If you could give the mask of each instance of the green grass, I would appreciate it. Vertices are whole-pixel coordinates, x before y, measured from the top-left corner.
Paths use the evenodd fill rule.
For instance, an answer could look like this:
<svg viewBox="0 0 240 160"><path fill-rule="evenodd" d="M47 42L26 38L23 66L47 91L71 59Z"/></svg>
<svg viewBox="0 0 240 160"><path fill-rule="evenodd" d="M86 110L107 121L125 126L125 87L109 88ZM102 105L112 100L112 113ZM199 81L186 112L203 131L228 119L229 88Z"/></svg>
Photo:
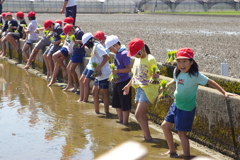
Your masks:
<svg viewBox="0 0 240 160"><path fill-rule="evenodd" d="M154 12L157 13L162 14L160 13L169 14L184 14L195 15L193 14L198 15L240 15L240 11L214 11L210 12Z"/></svg>

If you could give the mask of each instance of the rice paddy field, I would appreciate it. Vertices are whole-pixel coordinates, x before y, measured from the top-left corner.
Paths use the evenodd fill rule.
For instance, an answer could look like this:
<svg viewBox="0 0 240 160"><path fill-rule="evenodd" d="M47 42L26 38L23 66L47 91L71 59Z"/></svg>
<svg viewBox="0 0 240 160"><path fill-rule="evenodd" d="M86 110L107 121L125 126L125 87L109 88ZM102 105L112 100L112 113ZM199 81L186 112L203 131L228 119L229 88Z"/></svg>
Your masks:
<svg viewBox="0 0 240 160"><path fill-rule="evenodd" d="M189 15L155 14L78 14L77 16L76 25L80 26L83 31L93 33L98 30L102 30L108 35L117 35L122 43L127 46L128 42L132 39L137 37L143 39L150 48L152 54L154 55L158 62L164 63L167 58L167 51L172 50L176 50L180 48L187 47L192 48L195 53L195 59L198 64L201 71L207 72L219 75L221 74L221 63L227 63L229 68L229 77L240 78L239 69L240 71L240 49L239 45L240 39L240 21L239 16L207 15ZM49 19L55 20L56 19L63 19L65 15L57 14L38 14L37 17L39 23L43 24L44 20Z"/></svg>

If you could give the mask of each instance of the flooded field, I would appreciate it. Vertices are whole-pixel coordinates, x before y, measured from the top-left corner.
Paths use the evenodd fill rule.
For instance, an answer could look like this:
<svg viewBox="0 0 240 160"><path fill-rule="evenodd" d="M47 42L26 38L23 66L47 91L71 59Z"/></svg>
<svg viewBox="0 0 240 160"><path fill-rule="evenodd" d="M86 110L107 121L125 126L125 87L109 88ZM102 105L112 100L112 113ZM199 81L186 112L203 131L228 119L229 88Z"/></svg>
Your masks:
<svg viewBox="0 0 240 160"><path fill-rule="evenodd" d="M54 86L50 88L46 86L48 82L0 59L0 137L0 148L1 152L0 159L6 160L47 159L51 160L64 159L89 160L93 159L119 144L128 140L132 140L140 143L148 148L148 154L143 160L163 159L165 160L169 158L160 154L168 151L166 142L162 134L153 129L151 131L154 141L150 143L143 142L142 132L138 124L132 119L128 127L117 123L117 116L115 111L111 109L110 111L114 115L110 118L105 118L105 114L95 115L92 103L77 103L78 95L71 92L63 92L60 87ZM197 156L207 156L201 152L191 148L192 155ZM176 143L178 151L182 153L180 145Z"/></svg>

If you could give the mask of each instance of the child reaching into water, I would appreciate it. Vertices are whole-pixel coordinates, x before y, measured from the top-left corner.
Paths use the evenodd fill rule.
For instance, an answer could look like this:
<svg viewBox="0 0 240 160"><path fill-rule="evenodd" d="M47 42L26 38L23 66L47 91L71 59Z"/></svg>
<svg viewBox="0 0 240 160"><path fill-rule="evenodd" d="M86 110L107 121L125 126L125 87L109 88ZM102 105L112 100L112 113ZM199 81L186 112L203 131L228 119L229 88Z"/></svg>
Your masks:
<svg viewBox="0 0 240 160"><path fill-rule="evenodd" d="M226 98L229 96L236 96L236 94L228 93L222 88L214 81L203 75L198 69L198 65L193 58L194 58L194 52L189 48L182 48L177 51L176 59L177 61L177 66L174 71L174 79L167 84L166 87L176 82L176 89L174 93L174 103L171 105L166 117L161 126L163 130L166 140L168 144L169 150L166 154L167 154L171 157L178 157L175 146L174 147L173 137L172 133L170 129L173 124L175 124L176 129L178 133L181 143L183 151L183 157L190 157L190 148L189 141L187 137L187 132L191 131L192 125L194 118L196 106L196 94L199 84L204 85L208 84L214 88L220 91Z"/></svg>
<svg viewBox="0 0 240 160"><path fill-rule="evenodd" d="M129 51L127 55L130 57L135 55L135 60L133 66L133 75L131 80L123 89L123 94L125 95L129 94L130 86L132 86L136 89L136 93L135 100L137 103L136 111L135 112L135 116L140 125L140 126L143 131L144 137L147 142L151 141L152 139L149 128L148 124L147 115L147 109L150 104L154 102L158 94L159 84L153 84L148 81L152 78L151 77L155 78L159 78L159 74L154 74L151 69L153 65L157 66L157 63L155 59L150 53L150 51L148 47L144 42L143 40L136 38L131 41L130 41L128 45Z"/></svg>
<svg viewBox="0 0 240 160"><path fill-rule="evenodd" d="M109 56L106 52L104 47L95 39L91 33L85 33L82 38L82 44L87 46L88 48L92 50L91 57L88 64L83 72L83 73L80 79L80 101L86 102L89 94L89 82L95 78L91 77L94 75L92 74L98 75L95 73L101 73L100 75L96 76L94 83L93 90L92 89L94 101L95 111L98 115L100 113L99 108L99 92L101 91L103 97L104 105L104 110L107 116L108 116L109 112L109 104L108 89L109 83L108 78L111 73L108 60L109 60ZM94 64L96 64L95 68L94 69Z"/></svg>

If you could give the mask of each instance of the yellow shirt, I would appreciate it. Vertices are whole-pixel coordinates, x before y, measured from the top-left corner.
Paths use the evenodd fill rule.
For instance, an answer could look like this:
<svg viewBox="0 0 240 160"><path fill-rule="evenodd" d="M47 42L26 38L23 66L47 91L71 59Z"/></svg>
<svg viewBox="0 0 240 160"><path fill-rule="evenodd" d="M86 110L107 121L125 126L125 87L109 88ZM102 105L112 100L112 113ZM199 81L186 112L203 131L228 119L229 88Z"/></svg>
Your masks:
<svg viewBox="0 0 240 160"><path fill-rule="evenodd" d="M153 104L158 94L159 84L152 84L148 82L152 76L153 73L152 73L151 69L152 65L156 65L157 67L157 63L155 59L151 54L147 54L147 56L143 58L136 58L134 62L132 72L133 70L132 85L135 88L141 87L144 91L148 99Z"/></svg>

